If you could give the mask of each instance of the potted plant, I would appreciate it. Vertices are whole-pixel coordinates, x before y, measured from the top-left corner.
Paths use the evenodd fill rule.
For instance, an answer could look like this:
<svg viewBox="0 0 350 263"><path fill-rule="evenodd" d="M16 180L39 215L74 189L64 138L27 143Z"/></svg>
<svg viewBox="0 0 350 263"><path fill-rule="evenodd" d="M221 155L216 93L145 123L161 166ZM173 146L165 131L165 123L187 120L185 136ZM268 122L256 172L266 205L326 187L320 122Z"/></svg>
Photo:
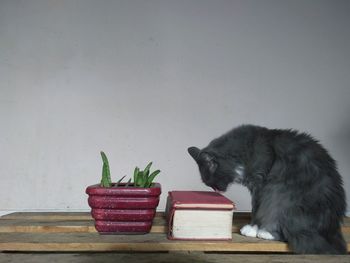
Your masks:
<svg viewBox="0 0 350 263"><path fill-rule="evenodd" d="M101 151L101 156L103 161L102 176L100 184L91 185L86 188L86 193L89 195L88 202L91 209L91 214L95 221L95 228L99 233L114 234L144 234L150 231L159 201L159 197L161 193L161 185L158 183L153 183L154 178L160 173L160 169L153 172L149 171L153 162L149 163L144 170L140 170L137 166L134 170L132 183L131 177L125 184L121 181L126 177L124 176L114 184L111 179L109 162L105 153Z"/></svg>

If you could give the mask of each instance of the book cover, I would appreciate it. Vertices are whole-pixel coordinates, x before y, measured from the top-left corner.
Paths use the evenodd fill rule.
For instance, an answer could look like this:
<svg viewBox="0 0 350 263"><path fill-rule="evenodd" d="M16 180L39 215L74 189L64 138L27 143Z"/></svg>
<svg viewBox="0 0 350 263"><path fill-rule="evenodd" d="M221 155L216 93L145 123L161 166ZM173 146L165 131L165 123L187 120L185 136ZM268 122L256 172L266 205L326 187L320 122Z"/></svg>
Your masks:
<svg viewBox="0 0 350 263"><path fill-rule="evenodd" d="M227 240L232 238L232 216L235 205L232 201L219 193L206 191L169 191L166 206L166 214L168 225L168 239L194 240Z"/></svg>

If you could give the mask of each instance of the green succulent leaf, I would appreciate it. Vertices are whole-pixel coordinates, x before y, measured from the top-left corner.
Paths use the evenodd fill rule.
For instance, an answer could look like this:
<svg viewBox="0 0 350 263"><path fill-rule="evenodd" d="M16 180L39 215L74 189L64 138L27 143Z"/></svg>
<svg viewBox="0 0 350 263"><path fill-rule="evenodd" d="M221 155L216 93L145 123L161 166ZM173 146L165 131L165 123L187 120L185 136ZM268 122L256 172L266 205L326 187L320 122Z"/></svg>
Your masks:
<svg viewBox="0 0 350 263"><path fill-rule="evenodd" d="M144 172L143 171L142 182L142 187L145 187L146 186L147 182L148 175Z"/></svg>
<svg viewBox="0 0 350 263"><path fill-rule="evenodd" d="M149 175L151 165L152 167L152 162L150 162L146 167L143 172L145 177L148 177Z"/></svg>
<svg viewBox="0 0 350 263"><path fill-rule="evenodd" d="M131 182L131 177L125 185L125 187L129 187L129 186Z"/></svg>
<svg viewBox="0 0 350 263"><path fill-rule="evenodd" d="M136 186L137 186L138 179L139 169L138 167L135 167L133 177L135 187Z"/></svg>
<svg viewBox="0 0 350 263"><path fill-rule="evenodd" d="M143 177L143 173L142 171L138 171L136 178L136 186L142 187Z"/></svg>
<svg viewBox="0 0 350 263"><path fill-rule="evenodd" d="M107 175L106 177L107 171L105 163L103 166L102 173L101 186L104 187L109 187L110 185L108 179Z"/></svg>
<svg viewBox="0 0 350 263"><path fill-rule="evenodd" d="M126 176L125 174L123 177L118 180L114 186L114 187L118 187L119 185Z"/></svg>
<svg viewBox="0 0 350 263"><path fill-rule="evenodd" d="M112 183L110 175L110 171L108 159L106 155L103 151L101 151L101 155L103 163L102 172L101 186L104 187L109 187L113 184Z"/></svg>
<svg viewBox="0 0 350 263"><path fill-rule="evenodd" d="M145 187L149 187L151 186L154 179L160 172L160 170L157 170L152 173L151 174L147 179L145 186Z"/></svg>

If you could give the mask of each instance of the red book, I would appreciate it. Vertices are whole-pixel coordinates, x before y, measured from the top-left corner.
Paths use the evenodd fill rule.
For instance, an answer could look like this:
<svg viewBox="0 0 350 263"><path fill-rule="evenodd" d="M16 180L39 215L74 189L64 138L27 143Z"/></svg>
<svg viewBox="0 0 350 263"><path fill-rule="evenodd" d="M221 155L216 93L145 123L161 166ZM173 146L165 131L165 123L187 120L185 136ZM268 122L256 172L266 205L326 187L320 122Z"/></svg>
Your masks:
<svg viewBox="0 0 350 263"><path fill-rule="evenodd" d="M171 191L168 195L166 209L166 215L169 228L168 229L168 239L193 240L227 240L232 239L232 225L233 211L235 208L235 204L230 200L221 194L216 192L200 191Z"/></svg>

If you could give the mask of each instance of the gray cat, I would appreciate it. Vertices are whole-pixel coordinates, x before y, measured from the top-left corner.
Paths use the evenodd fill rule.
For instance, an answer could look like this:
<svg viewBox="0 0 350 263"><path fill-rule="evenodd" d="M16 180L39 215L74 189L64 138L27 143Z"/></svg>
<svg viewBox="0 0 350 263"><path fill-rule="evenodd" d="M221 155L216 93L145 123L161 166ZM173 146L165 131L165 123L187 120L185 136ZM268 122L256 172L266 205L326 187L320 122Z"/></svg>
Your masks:
<svg viewBox="0 0 350 263"><path fill-rule="evenodd" d="M346 209L345 194L341 177L337 171L336 163L324 148L314 139L310 135L292 130L269 129L252 125L244 125L230 131L218 138L211 141L209 145L201 150L195 147L187 148L190 154L198 164L202 180L207 185L218 191L225 191L230 183L240 183L248 188L252 197L252 219L250 224L245 226L241 230L242 235L271 240L287 241L294 252L304 254L347 254L346 244L341 232L341 223Z"/></svg>

